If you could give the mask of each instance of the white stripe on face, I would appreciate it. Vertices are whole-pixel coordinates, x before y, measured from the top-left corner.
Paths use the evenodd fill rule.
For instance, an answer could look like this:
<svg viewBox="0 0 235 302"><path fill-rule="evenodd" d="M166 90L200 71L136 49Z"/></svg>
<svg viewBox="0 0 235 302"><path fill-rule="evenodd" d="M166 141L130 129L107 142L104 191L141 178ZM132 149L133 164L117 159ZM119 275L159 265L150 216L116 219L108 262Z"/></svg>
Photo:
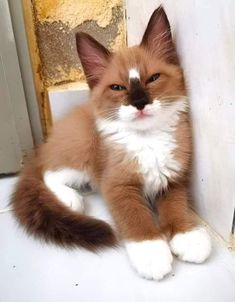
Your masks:
<svg viewBox="0 0 235 302"><path fill-rule="evenodd" d="M129 81L133 80L131 79L136 79L140 80L140 76L139 71L135 68L131 68L129 71Z"/></svg>

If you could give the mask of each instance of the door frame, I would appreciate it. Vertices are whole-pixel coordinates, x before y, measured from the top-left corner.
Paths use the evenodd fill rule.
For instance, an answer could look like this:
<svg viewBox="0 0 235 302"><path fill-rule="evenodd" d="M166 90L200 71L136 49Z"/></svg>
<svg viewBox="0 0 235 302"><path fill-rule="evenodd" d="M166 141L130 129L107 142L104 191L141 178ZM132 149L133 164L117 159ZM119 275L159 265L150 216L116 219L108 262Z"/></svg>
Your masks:
<svg viewBox="0 0 235 302"><path fill-rule="evenodd" d="M2 75L2 95L3 99L1 101L3 110L6 109L5 113L9 116L3 116L5 124L2 125L9 126L9 138L2 128L3 143L8 140L9 145L8 149L11 154L8 164L3 162L3 167L1 167L0 173L13 173L19 170L23 162L24 157L30 153L33 147L33 140L29 118L22 80L13 31L9 7L7 1L0 1L0 36L1 40L0 45L1 65ZM6 154L7 150L4 150L4 158L8 159L8 154Z"/></svg>

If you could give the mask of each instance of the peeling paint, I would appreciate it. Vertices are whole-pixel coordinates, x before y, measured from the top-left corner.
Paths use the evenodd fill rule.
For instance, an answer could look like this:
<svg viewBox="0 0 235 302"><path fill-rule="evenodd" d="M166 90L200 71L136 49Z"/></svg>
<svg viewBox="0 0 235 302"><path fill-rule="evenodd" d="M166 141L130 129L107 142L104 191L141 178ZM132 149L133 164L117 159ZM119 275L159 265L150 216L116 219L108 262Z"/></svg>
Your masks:
<svg viewBox="0 0 235 302"><path fill-rule="evenodd" d="M79 22L75 27L71 28L67 21L66 24L64 19L58 21L59 18L54 19L47 16L56 14L56 12L52 13L53 9L58 12L59 9L57 5L62 5L63 9L65 9L65 4L69 6L74 1L50 1L34 0L34 4L36 24L36 33L40 56L42 63L41 69L43 82L46 87L63 83L84 80L84 75L82 71L80 62L77 54L75 40L75 33L78 31L83 31L95 37L100 42L109 49L116 50L125 45L126 41L124 16L123 7L119 5L123 2L121 1L109 1L109 5L106 11L110 9L111 13L111 17L105 27L101 27L95 18L91 17L91 12L85 16L83 14L83 22ZM103 0L87 1L90 3L95 3L100 7L105 10L103 6L108 4ZM87 8L87 2L79 1L75 1L83 4L85 12ZM75 12L76 4L74 10Z"/></svg>
<svg viewBox="0 0 235 302"><path fill-rule="evenodd" d="M74 68L70 68L69 71L65 71L62 66L58 66L56 69L57 77L53 79L53 78L47 81L47 86L54 85L60 85L65 84L70 82L85 81L85 77L83 71L80 67L76 69Z"/></svg>
<svg viewBox="0 0 235 302"><path fill-rule="evenodd" d="M118 6L122 6L122 0L85 0L35 0L36 5L37 9L37 17L40 22L62 22L68 26L72 29L81 24L87 20L92 20L97 22L98 26L103 28L107 26L111 21L112 17L112 8Z"/></svg>
<svg viewBox="0 0 235 302"><path fill-rule="evenodd" d="M115 51L117 51L121 49L125 44L126 46L126 31L125 24L123 20L121 20L118 25L118 30L117 35L115 39L110 45L111 49Z"/></svg>

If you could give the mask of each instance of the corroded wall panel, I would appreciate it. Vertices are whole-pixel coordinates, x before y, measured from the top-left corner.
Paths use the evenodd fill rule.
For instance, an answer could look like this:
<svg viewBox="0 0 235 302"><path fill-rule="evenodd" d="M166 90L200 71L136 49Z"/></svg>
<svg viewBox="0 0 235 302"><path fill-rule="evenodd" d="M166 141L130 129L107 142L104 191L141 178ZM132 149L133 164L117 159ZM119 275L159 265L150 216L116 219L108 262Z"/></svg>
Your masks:
<svg viewBox="0 0 235 302"><path fill-rule="evenodd" d="M40 54L41 64L41 73L43 82L46 87L56 85L77 81L84 80L84 76L82 72L80 63L77 56L74 36L76 31L84 31L94 36L99 41L110 49L116 49L126 44L123 2L122 0L79 0L32 0L33 5L37 42Z"/></svg>

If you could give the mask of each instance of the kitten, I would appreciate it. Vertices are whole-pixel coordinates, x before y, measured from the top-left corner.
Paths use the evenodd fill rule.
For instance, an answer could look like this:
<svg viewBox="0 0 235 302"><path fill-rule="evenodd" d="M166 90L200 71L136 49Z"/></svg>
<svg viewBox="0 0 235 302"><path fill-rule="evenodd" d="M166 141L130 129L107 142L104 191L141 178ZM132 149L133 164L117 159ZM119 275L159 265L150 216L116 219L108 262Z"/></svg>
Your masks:
<svg viewBox="0 0 235 302"><path fill-rule="evenodd" d="M191 148L191 134L188 113L188 106L183 74L179 64L167 17L161 6L152 15L140 45L128 48L116 53L111 53L94 39L85 33L77 33L76 38L78 52L91 92L90 101L75 109L63 119L55 125L46 143L39 148L36 156L30 164L26 166L20 177L13 199L14 212L19 221L23 224L28 232L61 245L72 247L79 246L92 250L116 244L117 238L110 226L106 222L84 215L84 201L82 195L75 189L90 183L96 186L102 194L111 212L131 263L138 273L145 278L159 280L172 271L172 253L185 261L201 263L209 256L211 249L210 240L205 230L197 224L190 212L187 199L188 177L190 170Z"/></svg>

